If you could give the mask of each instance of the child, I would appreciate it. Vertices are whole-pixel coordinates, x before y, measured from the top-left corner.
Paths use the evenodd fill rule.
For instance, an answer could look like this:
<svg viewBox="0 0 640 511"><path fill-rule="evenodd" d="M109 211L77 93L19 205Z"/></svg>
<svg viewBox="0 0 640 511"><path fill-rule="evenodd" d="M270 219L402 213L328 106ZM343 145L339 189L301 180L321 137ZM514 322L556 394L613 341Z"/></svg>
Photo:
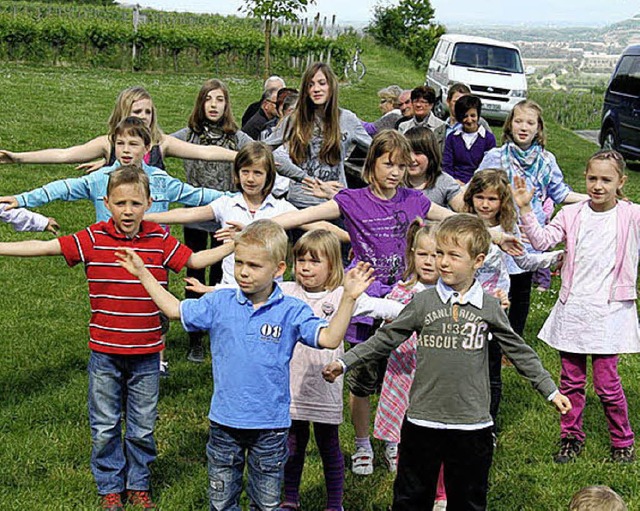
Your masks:
<svg viewBox="0 0 640 511"><path fill-rule="evenodd" d="M376 288L367 290L371 296L385 296L399 280L405 265L406 234L409 224L417 217L437 220L453 213L431 202L421 191L402 188L407 166L412 162L411 149L405 137L396 131L384 130L376 135L370 148L363 169L363 179L370 185L366 188L342 190L331 199L322 204L299 211L279 216L273 219L288 229L309 222L344 218L345 227L350 237L356 261L370 262L375 268ZM373 470L373 452L369 437L369 398L381 385L385 367L376 362L349 376L348 381L351 394L352 417L356 433L356 451L352 459L352 470L358 475L370 475ZM363 326L349 340L355 344L367 338L373 321L367 318L362 320Z"/></svg>
<svg viewBox="0 0 640 511"><path fill-rule="evenodd" d="M587 199L586 195L575 193L564 181L562 171L558 166L554 155L545 149L546 137L541 107L531 100L523 100L514 107L505 120L502 139L503 145L489 150L479 165L478 170L489 168L503 169L507 174L509 181L513 186L515 176L524 177L528 186L534 189L532 208L541 225L545 225L545 214L541 205L549 196L555 204L576 202ZM516 333L523 334L529 309L532 273L528 272L511 275L511 306L509 312L509 320Z"/></svg>
<svg viewBox="0 0 640 511"><path fill-rule="evenodd" d="M569 505L569 511L627 511L628 508L620 496L610 488L606 486L588 486L580 490L574 494Z"/></svg>
<svg viewBox="0 0 640 511"><path fill-rule="evenodd" d="M449 207L457 212L463 208L462 198L463 194L459 184L448 174L441 172L441 154L434 134L430 129L422 127L415 127L407 131L405 135L411 146L413 154L413 160L407 171L407 187L420 190L433 202L444 207Z"/></svg>
<svg viewBox="0 0 640 511"><path fill-rule="evenodd" d="M224 289L206 294L198 300L186 300L181 303L159 284L132 250L121 253L122 265L139 278L157 304L170 319L181 319L186 330L209 330L215 383L209 416L211 422L208 446L210 509L238 509L246 454L248 454L248 494L254 508L271 511L278 507L283 470L287 455L287 430L290 425L289 363L296 343L301 342L315 348L337 348L341 343L357 298L371 282L371 270L361 263L347 274L340 303L330 323L313 315L311 308L296 298L284 296L274 279L284 273L286 266L287 236L280 226L268 220L258 220L245 228L235 239L236 260L234 270L239 289Z"/></svg>
<svg viewBox="0 0 640 511"><path fill-rule="evenodd" d="M62 255L70 266L83 262L87 276L92 313L90 322L89 399L89 416L92 438L91 468L97 485L103 509L111 511L123 510L122 495L125 491L129 504L153 508L149 491L150 465L157 456L153 433L156 418L159 386L159 352L163 349L160 312L140 285L132 281L125 270L119 268L115 254L117 247L128 247L143 254L147 265L164 286L167 281L167 269L178 271L185 266L202 267L218 259L221 252L228 253L228 248L194 254L157 225L142 220L144 213L151 205L148 176L137 167L126 165L113 172L109 179L103 204L112 216L107 222L99 222L78 233L49 241L29 241L0 244L0 255L25 257ZM123 444L121 422L124 416L126 433Z"/></svg>
<svg viewBox="0 0 640 511"><path fill-rule="evenodd" d="M277 174L274 160L270 148L263 142L252 141L241 148L233 164L233 180L240 193L223 196L206 205L195 208L174 209L163 213L150 214L145 217L147 220L163 224L181 223L185 224L197 222L214 221L222 225L231 224L243 226L259 219L269 219L285 212L298 210L285 199L277 199L271 194ZM234 276L234 257L232 253L222 263L222 285L236 284ZM341 236L346 239L346 233L326 222L303 226L304 228L325 227L336 232L342 232ZM227 232L225 228L220 234L224 237Z"/></svg>
<svg viewBox="0 0 640 511"><path fill-rule="evenodd" d="M321 371L324 366L344 353L342 342L337 350L315 350L301 344L296 345L290 365L291 373L291 410L292 424L289 434L289 457L285 467L284 480L285 502L279 506L283 509L299 509L299 489L305 457L305 451L309 437L309 422L313 422L314 436L322 459L327 491L326 511L342 511L342 503L344 476L344 460L339 443L338 429L342 419L343 401L342 382L336 385L329 384L322 379ZM344 276L341 260L340 243L334 234L322 229L306 233L296 242L293 251L295 282L284 282L281 286L285 294L299 298L311 306L316 316L329 320L333 316L344 290L341 284ZM404 306L392 301L375 298L362 294L357 300L354 314L389 319L396 318Z"/></svg>
<svg viewBox="0 0 640 511"><path fill-rule="evenodd" d="M108 122L109 130L107 135L100 136L80 145L62 149L49 149L17 153L0 149L0 163L35 163L42 164L73 163L85 163L100 157L100 160L87 165L88 171L99 169L105 164L113 165L117 159L113 142L115 132L118 125L127 117L139 117L150 131L152 144L144 157L147 164L164 170L164 156L195 159L232 161L236 152L215 146L197 146L164 134L157 124L156 110L150 95L144 88L137 86L123 90L119 95Z"/></svg>
<svg viewBox="0 0 640 511"><path fill-rule="evenodd" d="M619 200L626 179L624 158L616 151L600 151L588 160L585 175L589 200L563 208L544 229L538 222L531 207L532 193L523 179L517 178L514 195L521 212L523 227L534 248L544 250L559 243L565 243L566 257L561 271L562 283L559 298L539 334L539 338L560 351L561 369L560 386L572 403L574 411L561 418L561 447L555 458L556 463L568 463L581 453L586 438L582 426L588 354L592 356L594 388L603 406L611 439L611 462L630 462L634 461L634 435L629 421L627 403L617 370L618 353L640 353L640 335L636 306L636 289L640 224L640 206Z"/></svg>
<svg viewBox="0 0 640 511"><path fill-rule="evenodd" d="M239 129L233 116L228 88L221 80L209 79L201 87L189 118L188 126L172 134L172 136L190 143L206 146L215 146L237 151L252 139ZM234 192L236 189L232 169L233 163L225 161L213 161L185 159L184 164L187 184L197 187L205 187L225 192ZM184 240L186 245L194 251L202 250L219 245L213 235L219 224L209 221L184 226ZM203 333L193 331L189 336L189 347L188 360L197 363L203 362L204 356L202 341ZM211 286L222 280L222 267L218 264L210 268L208 281ZM205 270L197 271L187 270L187 276L205 281ZM185 298L196 298L200 295L187 291Z"/></svg>
<svg viewBox="0 0 640 511"><path fill-rule="evenodd" d="M567 398L560 394L535 353L510 327L498 299L486 294L473 276L482 263L492 240L482 220L463 213L444 220L436 232L437 257L436 264L440 277L436 286L416 295L395 321L384 326L368 341L349 350L342 359L331 363L323 371L324 377L330 381L352 367L372 359L383 358L413 334L417 333L417 366L405 421L403 425L398 464L398 472L394 486L393 511L420 509L434 500L440 464L444 463L444 480L451 509L486 509L488 478L492 457L491 417L489 413L489 382L487 376L487 351L489 342L498 342L517 368L543 396L552 401L562 413L572 407Z"/></svg>
<svg viewBox="0 0 640 511"><path fill-rule="evenodd" d="M479 124L481 112L481 100L476 95L464 95L455 102L455 116L459 121L461 125L446 137L443 158L443 171L453 177L461 184L465 184L469 181L483 159L486 152L496 146L496 139L492 132Z"/></svg>

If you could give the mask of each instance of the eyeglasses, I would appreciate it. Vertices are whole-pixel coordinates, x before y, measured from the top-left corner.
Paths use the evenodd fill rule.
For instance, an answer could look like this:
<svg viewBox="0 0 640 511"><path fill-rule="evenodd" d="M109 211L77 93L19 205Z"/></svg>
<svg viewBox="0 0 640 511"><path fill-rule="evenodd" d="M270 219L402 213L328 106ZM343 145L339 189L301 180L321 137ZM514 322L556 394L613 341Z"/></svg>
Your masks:
<svg viewBox="0 0 640 511"><path fill-rule="evenodd" d="M388 102L392 102L391 101L390 99L380 99L380 104L384 104Z"/></svg>
<svg viewBox="0 0 640 511"><path fill-rule="evenodd" d="M432 104L423 99L414 99L416 100L412 100L413 105L414 104L421 105L428 105Z"/></svg>

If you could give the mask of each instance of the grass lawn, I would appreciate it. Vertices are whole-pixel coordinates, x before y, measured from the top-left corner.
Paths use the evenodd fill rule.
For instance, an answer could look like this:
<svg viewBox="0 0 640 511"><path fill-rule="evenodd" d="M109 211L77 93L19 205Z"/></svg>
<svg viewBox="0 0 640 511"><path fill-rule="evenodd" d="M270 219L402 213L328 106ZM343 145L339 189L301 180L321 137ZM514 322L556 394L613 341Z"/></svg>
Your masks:
<svg viewBox="0 0 640 511"><path fill-rule="evenodd" d="M94 483L89 469L90 441L86 409L87 327L89 311L84 274L80 268L68 269L61 257L26 260L0 258L0 274L3 278L0 320L4 357L0 369L0 509L92 509L97 502ZM511 369L506 369L500 421L501 432L491 475L490 506L491 510L563 510L576 489L589 484L609 484L624 497L631 509L640 509L639 465L619 466L607 463L608 437L601 407L590 389L584 420L589 439L583 456L574 464L559 467L551 461L559 436L558 414ZM35 68L3 64L0 70L3 109L0 118L0 148L18 150L71 146L106 132L106 121L119 90L137 83L148 88L157 104L161 126L169 133L184 126L201 83L211 76L138 74L90 70ZM207 509L206 468L207 413L211 392L210 364L195 365L186 362L187 337L178 324L173 326L168 336L171 377L162 383L156 438L160 455L153 469L153 491L163 510ZM423 76L396 52L365 45L363 59L369 71L362 82L341 88L341 104L370 122L379 116L376 90L393 82L407 88L423 83ZM376 471L368 478L355 478L347 471L345 505L348 511L385 510L390 503L393 478L383 469L381 448L376 444ZM583 166L596 147L549 121L549 149L555 153L569 183L578 191L584 191ZM0 195L22 192L60 178L78 175L72 166L7 165L0 168ZM535 337L557 296L558 279L547 294L535 293L526 335L556 379L559 372L558 355ZM302 486L302 505L307 511L324 509L324 485L319 455L311 446ZM58 219L65 235L76 231L95 221L90 203L54 203L39 210ZM261 82L255 78L219 76L229 85L237 119L246 105L260 97ZM640 368L637 357L624 356L620 364L633 425L637 428L640 405L640 385L634 377ZM0 225L1 240L48 239L46 234L16 234L5 224ZM351 455L353 432L347 419L341 430L344 455ZM640 198L639 175L632 172L626 190L633 200ZM168 170L176 176L185 177L180 160L168 159ZM180 277L172 277L172 291L182 297ZM298 78L288 77L289 84L299 84Z"/></svg>

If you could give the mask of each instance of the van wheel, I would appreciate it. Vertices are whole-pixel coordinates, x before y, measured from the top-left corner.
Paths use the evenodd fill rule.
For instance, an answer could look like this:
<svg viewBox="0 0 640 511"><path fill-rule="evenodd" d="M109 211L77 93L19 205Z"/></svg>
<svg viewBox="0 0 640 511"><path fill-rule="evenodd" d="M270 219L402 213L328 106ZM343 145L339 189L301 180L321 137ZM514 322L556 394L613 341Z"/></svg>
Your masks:
<svg viewBox="0 0 640 511"><path fill-rule="evenodd" d="M444 107L441 96L440 98L436 99L436 101L433 107L432 111L434 115L443 120L446 120L447 113Z"/></svg>
<svg viewBox="0 0 640 511"><path fill-rule="evenodd" d="M606 130L601 140L602 140L601 148L604 150L618 150L618 142L615 131L610 127L606 129Z"/></svg>

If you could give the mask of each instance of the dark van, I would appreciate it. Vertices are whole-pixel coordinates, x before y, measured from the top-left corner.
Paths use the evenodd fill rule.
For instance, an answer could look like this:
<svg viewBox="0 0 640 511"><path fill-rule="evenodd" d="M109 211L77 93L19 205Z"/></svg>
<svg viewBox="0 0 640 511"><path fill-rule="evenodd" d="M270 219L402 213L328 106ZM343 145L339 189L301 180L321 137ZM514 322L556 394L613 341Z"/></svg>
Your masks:
<svg viewBox="0 0 640 511"><path fill-rule="evenodd" d="M603 149L615 149L621 152L628 159L640 160L640 45L632 45L625 49L613 73L605 94L600 136L600 144Z"/></svg>

